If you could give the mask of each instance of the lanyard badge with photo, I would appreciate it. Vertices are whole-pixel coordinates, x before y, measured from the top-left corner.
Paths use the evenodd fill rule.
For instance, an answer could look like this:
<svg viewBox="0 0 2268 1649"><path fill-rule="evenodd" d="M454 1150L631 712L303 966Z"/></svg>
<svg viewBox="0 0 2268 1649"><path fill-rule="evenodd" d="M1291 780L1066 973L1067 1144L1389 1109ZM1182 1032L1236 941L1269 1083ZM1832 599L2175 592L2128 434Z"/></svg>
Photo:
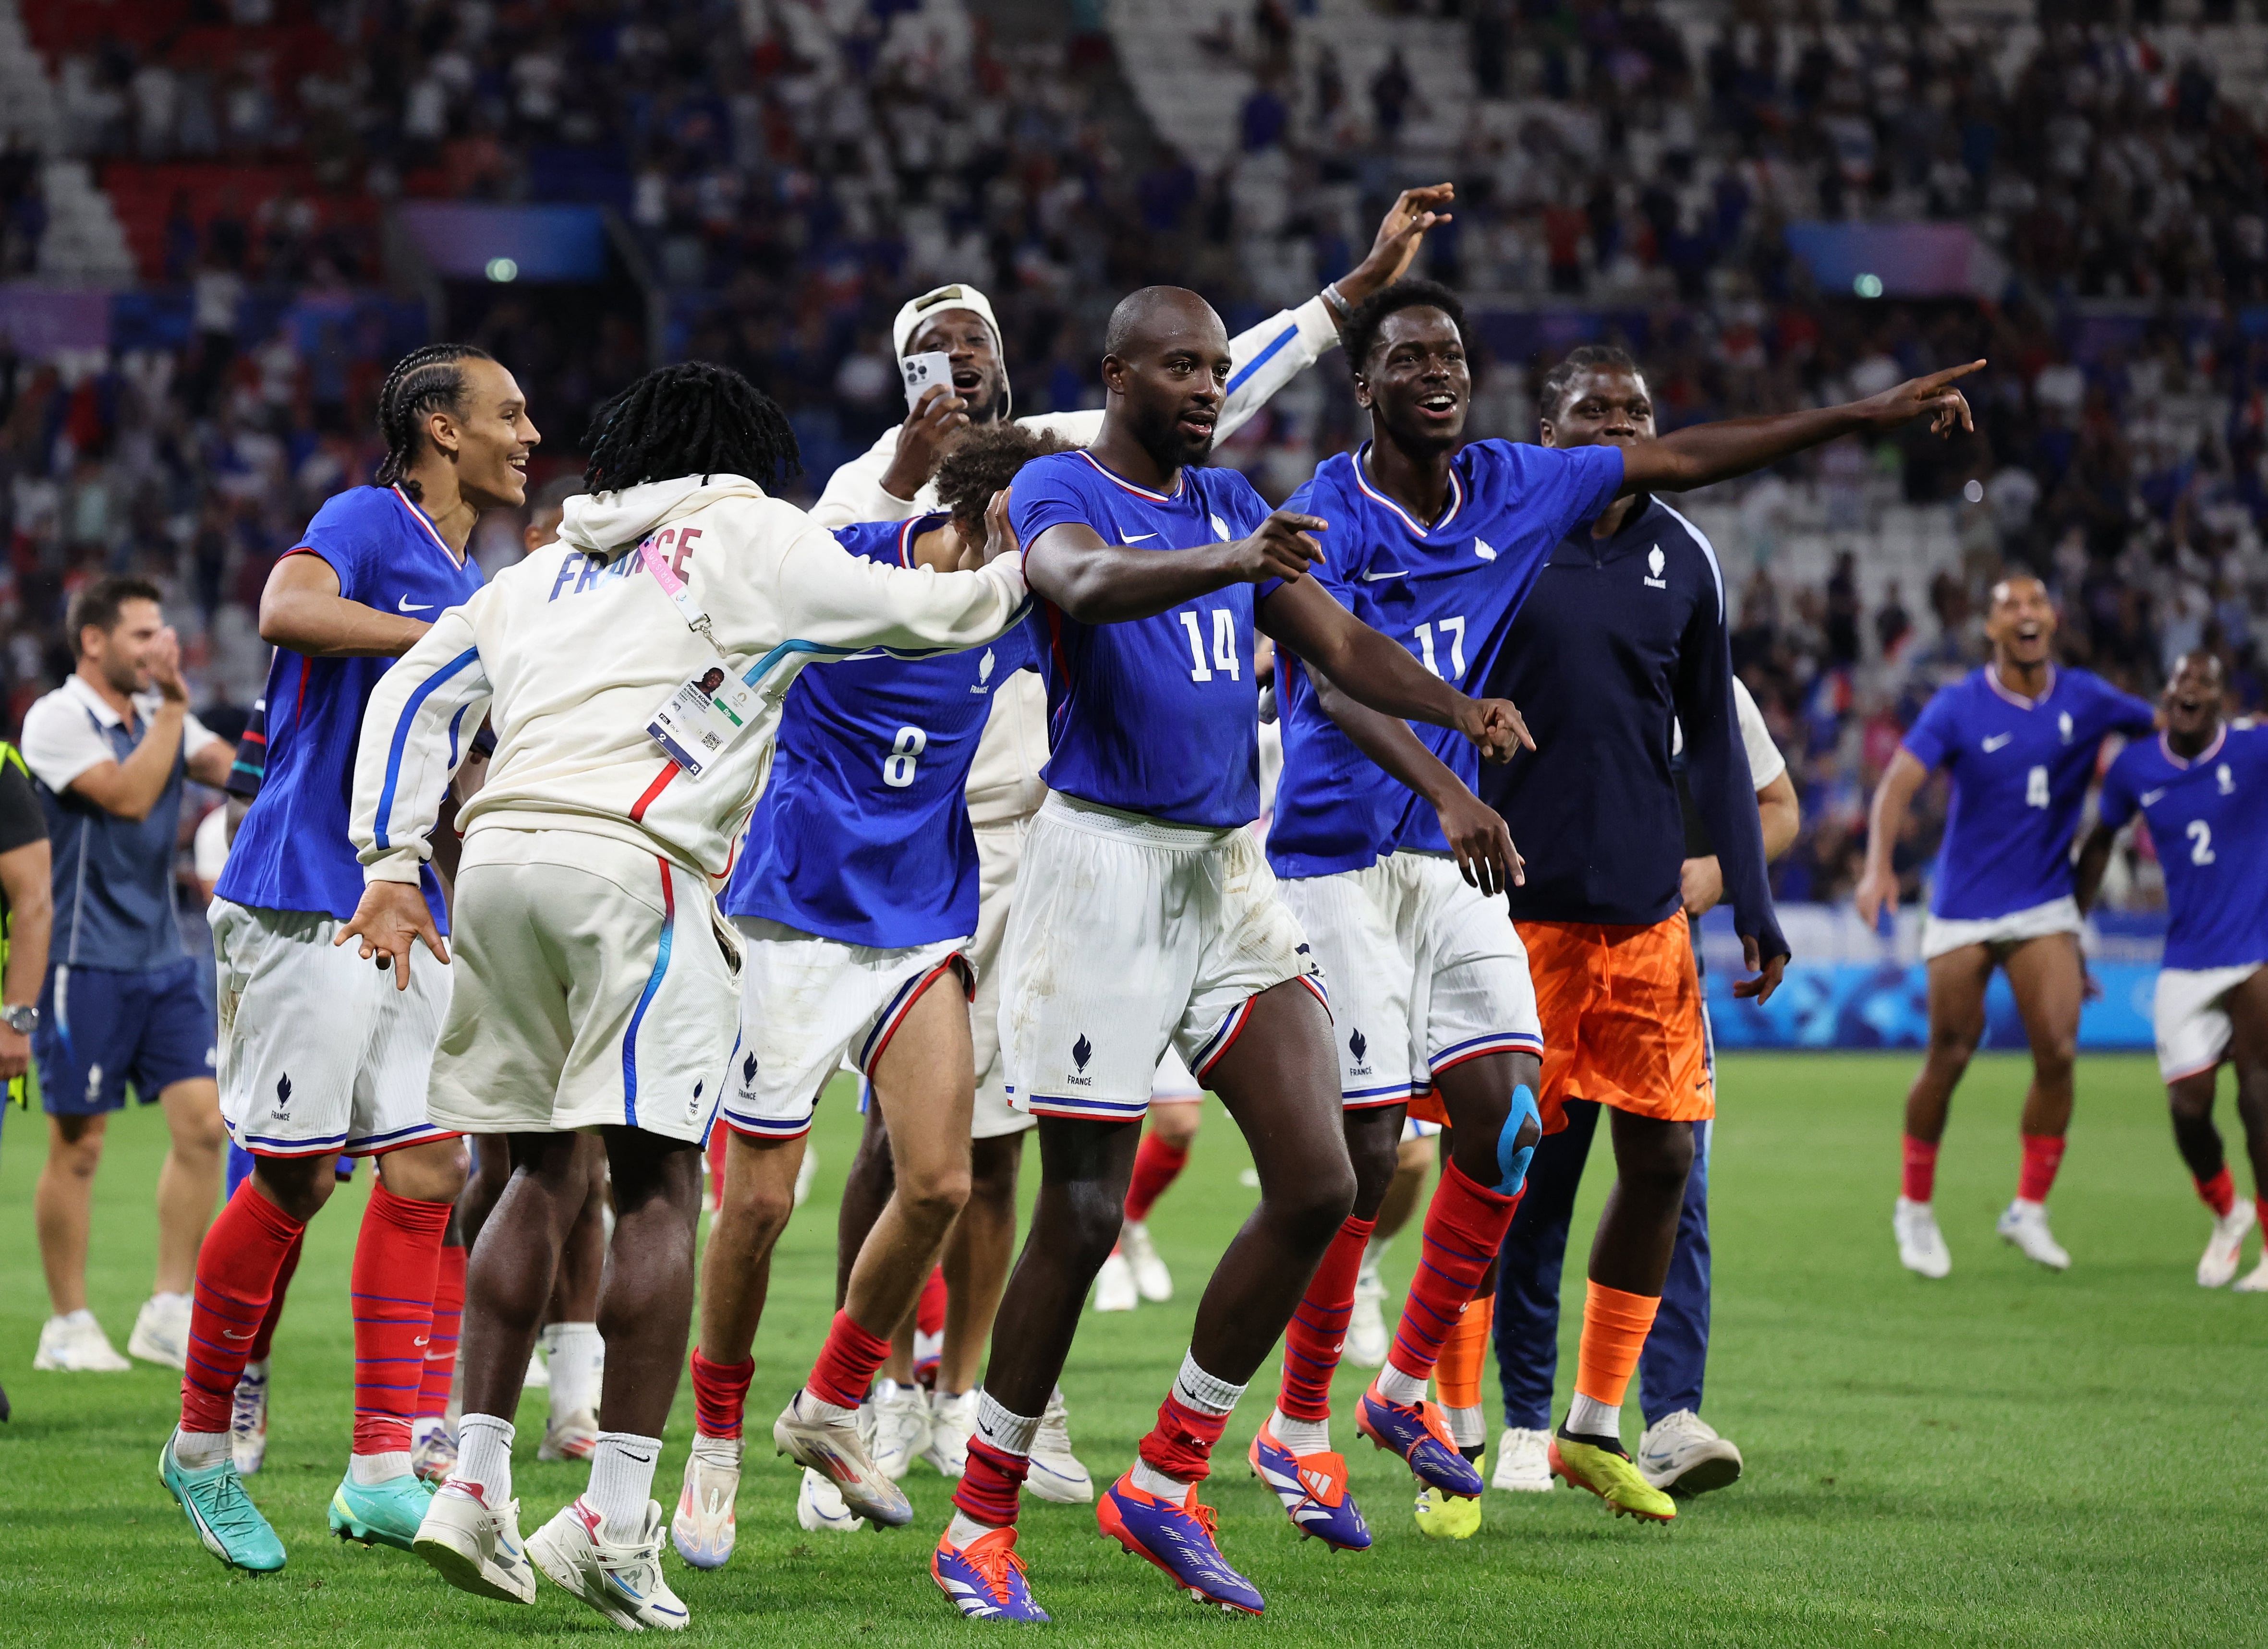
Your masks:
<svg viewBox="0 0 2268 1649"><path fill-rule="evenodd" d="M688 627L708 642L711 659L672 692L648 724L646 730L690 779L695 781L756 722L762 711L757 690L734 672L717 647L708 616L684 583L647 541L636 553L683 616Z"/></svg>

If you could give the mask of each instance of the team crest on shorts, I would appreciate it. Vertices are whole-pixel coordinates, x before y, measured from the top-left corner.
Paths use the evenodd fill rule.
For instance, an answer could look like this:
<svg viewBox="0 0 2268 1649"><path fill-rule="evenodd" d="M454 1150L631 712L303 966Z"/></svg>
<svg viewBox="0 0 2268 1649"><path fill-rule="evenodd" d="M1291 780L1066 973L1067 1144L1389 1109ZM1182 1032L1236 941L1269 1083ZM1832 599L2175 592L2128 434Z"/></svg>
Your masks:
<svg viewBox="0 0 2268 1649"><path fill-rule="evenodd" d="M1092 1079L1083 1074L1093 1055L1094 1048L1083 1031L1072 1045L1071 1052L1076 1071L1082 1074L1067 1076L1067 1081L1074 1085L1092 1086Z"/></svg>
<svg viewBox="0 0 2268 1649"><path fill-rule="evenodd" d="M285 1114L293 1089L287 1074L280 1075L276 1087L276 1102L272 1114L282 1118Z"/></svg>

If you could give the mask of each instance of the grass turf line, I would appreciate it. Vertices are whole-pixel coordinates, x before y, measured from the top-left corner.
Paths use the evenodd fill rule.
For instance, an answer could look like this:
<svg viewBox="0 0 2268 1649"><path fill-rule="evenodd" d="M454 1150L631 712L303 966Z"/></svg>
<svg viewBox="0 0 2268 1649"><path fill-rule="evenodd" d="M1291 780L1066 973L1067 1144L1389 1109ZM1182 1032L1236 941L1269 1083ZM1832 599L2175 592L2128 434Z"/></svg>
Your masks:
<svg viewBox="0 0 2268 1649"><path fill-rule="evenodd" d="M1962 1088L1940 1170L1938 1205L1955 1270L1935 1286L1898 1270L1888 1228L1908 1056L1728 1058L1713 1165L1718 1297L1708 1416L1746 1451L1749 1479L1690 1506L1669 1529L1611 1521L1587 1495L1487 1495L1483 1530L1468 1543L1429 1543L1411 1525L1407 1473L1353 1434L1350 1409L1365 1375L1341 1371L1337 1435L1378 1542L1365 1557L1299 1541L1242 1461L1273 1386L1271 1358L1233 1425L1206 1497L1220 1507L1222 1543L1270 1600L1258 1622L1202 1612L1095 1533L1091 1512L1027 1501L1022 1546L1056 1641L1117 1645L1256 1635L1300 1641L1766 1645L2257 1644L2268 1588L2259 1558L2268 1300L2199 1291L2191 1274L2207 1226L2168 1140L2161 1090L2146 1058L2082 1059L2080 1118L2053 1206L2073 1272L2044 1274L1995 1240L1991 1220L2013 1191L2022 1062L1980 1058ZM351 1433L346 1267L365 1192L346 1187L314 1224L277 1344L269 1469L251 1484L291 1552L280 1577L231 1577L197 1546L153 1469L177 1400L171 1370L102 1376L33 1374L29 1365L45 1306L28 1205L41 1153L40 1119L13 1113L0 1153L0 1368L18 1417L0 1431L0 1641L20 1645L426 1646L611 1637L614 1628L547 1585L534 1609L505 1609L453 1592L407 1555L336 1543L323 1525ZM739 1643L963 1642L990 1629L955 1618L924 1572L950 1490L924 1465L907 1481L917 1520L897 1534L806 1535L792 1521L793 1472L762 1447L770 1416L807 1368L829 1316L834 1206L857 1120L840 1091L821 1110L819 1187L781 1245L749 1402L751 1450L733 1565L711 1576L665 1559L700 1635ZM1102 1481L1125 1467L1179 1361L1203 1277L1253 1197L1237 1181L1248 1159L1215 1101L1189 1169L1151 1222L1179 1288L1172 1304L1086 1320L1065 1381L1079 1453ZM92 1283L95 1308L120 1347L148 1286L161 1119L146 1110L115 1119L99 1184ZM583 1485L585 1467L534 1463L543 1398L522 1403L516 1479L529 1532ZM689 1389L675 1403L655 1493L673 1505L693 1417ZM1578 1303L1585 1242L1607 1181L1602 1140L1578 1212L1567 1298ZM1561 1407L1573 1371L1574 1313L1562 1322ZM1418 1246L1410 1232L1388 1260L1396 1294Z"/></svg>

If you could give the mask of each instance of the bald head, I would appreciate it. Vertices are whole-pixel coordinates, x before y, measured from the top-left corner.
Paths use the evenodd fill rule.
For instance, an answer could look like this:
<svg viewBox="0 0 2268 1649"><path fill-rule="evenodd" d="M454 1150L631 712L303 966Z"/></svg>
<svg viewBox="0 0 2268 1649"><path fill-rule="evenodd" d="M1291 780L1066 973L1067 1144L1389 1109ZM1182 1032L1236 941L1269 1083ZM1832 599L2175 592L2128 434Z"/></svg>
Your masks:
<svg viewBox="0 0 2268 1649"><path fill-rule="evenodd" d="M1108 396L1104 445L1113 435L1130 439L1145 453L1167 481L1183 465L1201 463L1210 452L1233 361L1222 319L1199 295L1183 289L1159 286L1139 289L1121 301L1110 317L1101 370Z"/></svg>

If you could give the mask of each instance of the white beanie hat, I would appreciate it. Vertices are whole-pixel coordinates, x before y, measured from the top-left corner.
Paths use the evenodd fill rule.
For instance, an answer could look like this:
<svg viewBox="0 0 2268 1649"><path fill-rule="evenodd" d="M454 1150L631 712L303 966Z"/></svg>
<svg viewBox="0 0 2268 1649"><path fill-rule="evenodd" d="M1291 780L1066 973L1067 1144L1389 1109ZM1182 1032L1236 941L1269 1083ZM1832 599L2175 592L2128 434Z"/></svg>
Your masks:
<svg viewBox="0 0 2268 1649"><path fill-rule="evenodd" d="M894 353L902 360L907 354L911 339L923 323L934 312L950 309L965 309L980 316L992 332L997 350L1002 344L1003 333L989 298L976 288L962 283L943 285L910 299L901 307L893 324Z"/></svg>

